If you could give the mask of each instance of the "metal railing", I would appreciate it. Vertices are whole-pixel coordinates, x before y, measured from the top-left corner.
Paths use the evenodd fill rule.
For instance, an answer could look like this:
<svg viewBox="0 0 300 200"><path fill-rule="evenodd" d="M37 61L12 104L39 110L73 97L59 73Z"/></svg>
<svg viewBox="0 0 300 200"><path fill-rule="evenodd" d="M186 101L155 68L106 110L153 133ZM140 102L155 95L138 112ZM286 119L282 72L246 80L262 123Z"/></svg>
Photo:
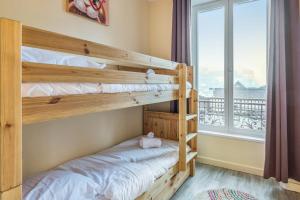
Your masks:
<svg viewBox="0 0 300 200"><path fill-rule="evenodd" d="M235 98L233 105L233 122L235 128L255 130L260 131L264 131L266 124L266 99L249 99ZM199 123L203 125L212 126L225 126L225 107L224 98L208 97L199 97Z"/></svg>

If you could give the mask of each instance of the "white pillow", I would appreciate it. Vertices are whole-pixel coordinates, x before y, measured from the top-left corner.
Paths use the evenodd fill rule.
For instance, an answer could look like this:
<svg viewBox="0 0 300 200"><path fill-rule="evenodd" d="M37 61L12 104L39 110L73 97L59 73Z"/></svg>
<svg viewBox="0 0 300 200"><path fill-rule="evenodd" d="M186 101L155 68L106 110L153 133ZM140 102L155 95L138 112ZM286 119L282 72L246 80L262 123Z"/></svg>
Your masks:
<svg viewBox="0 0 300 200"><path fill-rule="evenodd" d="M46 50L33 48L29 47L24 47L23 45L22 50L22 61L25 62L31 62L48 64L65 65L70 66L85 67L89 67L93 68L102 69L106 67L106 65L102 63L98 63L86 57L82 56L73 55L62 53L55 52Z"/></svg>

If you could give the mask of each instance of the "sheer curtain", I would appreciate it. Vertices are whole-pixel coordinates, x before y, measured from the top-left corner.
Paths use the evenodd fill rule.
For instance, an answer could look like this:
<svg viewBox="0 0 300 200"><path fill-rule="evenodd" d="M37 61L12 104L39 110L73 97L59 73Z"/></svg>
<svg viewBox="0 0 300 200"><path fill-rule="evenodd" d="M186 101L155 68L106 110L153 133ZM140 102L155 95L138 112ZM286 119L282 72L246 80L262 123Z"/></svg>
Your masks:
<svg viewBox="0 0 300 200"><path fill-rule="evenodd" d="M264 176L266 178L275 177L278 181L287 182L290 177L300 182L300 64L299 56L300 51L299 18L299 0L290 0L286 1L280 0L270 0L269 9L268 66L268 92L267 115L266 155Z"/></svg>

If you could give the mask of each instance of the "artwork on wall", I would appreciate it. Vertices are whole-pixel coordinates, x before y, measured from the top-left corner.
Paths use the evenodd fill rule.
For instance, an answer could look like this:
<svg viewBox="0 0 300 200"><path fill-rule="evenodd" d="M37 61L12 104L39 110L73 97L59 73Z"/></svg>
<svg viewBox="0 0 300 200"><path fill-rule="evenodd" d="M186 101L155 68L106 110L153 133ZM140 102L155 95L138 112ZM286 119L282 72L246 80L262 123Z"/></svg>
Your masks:
<svg viewBox="0 0 300 200"><path fill-rule="evenodd" d="M109 4L109 0L67 0L67 10L72 13L91 19L101 24L105 25L109 25L109 9L108 11Z"/></svg>

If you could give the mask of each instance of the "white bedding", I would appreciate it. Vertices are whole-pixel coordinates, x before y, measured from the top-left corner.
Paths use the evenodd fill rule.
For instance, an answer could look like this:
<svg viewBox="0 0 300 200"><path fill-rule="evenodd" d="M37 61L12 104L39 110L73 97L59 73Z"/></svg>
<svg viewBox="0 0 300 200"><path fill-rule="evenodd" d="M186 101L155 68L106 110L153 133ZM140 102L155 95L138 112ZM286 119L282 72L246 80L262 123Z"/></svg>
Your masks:
<svg viewBox="0 0 300 200"><path fill-rule="evenodd" d="M83 56L75 55L51 51L40 49L33 48L29 47L24 47L23 45L22 50L22 61L25 62L43 63L48 64L65 65L69 66L86 67L90 67L94 68L103 69L107 66L106 65L101 63L96 62L93 60Z"/></svg>
<svg viewBox="0 0 300 200"><path fill-rule="evenodd" d="M28 200L62 200L67 199L71 200L75 199L86 200L96 199L99 194L99 188L98 184L93 181L93 180L79 174L67 171L57 170L53 170L46 173L41 174L34 179L26 181L23 185L23 199Z"/></svg>
<svg viewBox="0 0 300 200"><path fill-rule="evenodd" d="M161 91L179 90L178 84L113 84L91 83L30 83L22 84L22 96L25 97L53 96L64 95L80 94L99 93L110 93L133 92L138 92ZM107 65L98 63L83 56L77 56L49 51L45 50L37 49L26 47L22 47L22 62L33 62L49 64L68 65L68 66L89 67L103 69ZM187 83L187 87L190 88L192 87L190 83Z"/></svg>
<svg viewBox="0 0 300 200"><path fill-rule="evenodd" d="M178 145L176 141L164 140L161 148L149 149L141 149L138 144L139 137L138 137L122 143L104 151L93 155L71 161L64 164L51 171L36 176L25 181L23 185L23 196L25 200L50 200L54 199L67 200L83 199L118 200L131 200L136 198L149 189L156 179L166 173L169 168L175 165L178 160Z"/></svg>
<svg viewBox="0 0 300 200"><path fill-rule="evenodd" d="M34 97L49 96L70 95L77 94L106 93L139 92L145 92L156 91L158 92L163 91L178 90L180 85L174 84L106 84L98 83L100 84L86 83L46 83L36 84L26 83L22 85L22 97Z"/></svg>

